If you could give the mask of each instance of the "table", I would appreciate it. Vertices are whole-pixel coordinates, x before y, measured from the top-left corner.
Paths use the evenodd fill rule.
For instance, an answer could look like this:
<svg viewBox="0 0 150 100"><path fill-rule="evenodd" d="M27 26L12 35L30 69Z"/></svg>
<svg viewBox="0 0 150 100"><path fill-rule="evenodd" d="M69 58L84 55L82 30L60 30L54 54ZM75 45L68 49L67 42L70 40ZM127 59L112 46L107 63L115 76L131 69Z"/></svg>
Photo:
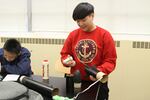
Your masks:
<svg viewBox="0 0 150 100"><path fill-rule="evenodd" d="M59 89L59 95L64 96L66 96L66 84L65 86L66 82L65 78L61 77L49 77L49 80L48 81L44 81L42 78L42 76L34 75L30 76L34 79L33 80L47 84L50 86L55 87Z"/></svg>
<svg viewBox="0 0 150 100"><path fill-rule="evenodd" d="M42 77L37 75L33 75L32 77L34 81L35 80L39 82L43 82L51 86L55 87L59 89L59 95L62 96L66 96L66 79L62 77L49 77L49 81L45 82L47 81L43 81ZM97 91L98 84L97 84L91 88L83 94L82 94L75 100L95 100L95 98ZM92 85L92 82L86 81L82 81L81 84L81 90L83 90L89 86L91 83ZM44 100L53 100L50 98L44 97Z"/></svg>
<svg viewBox="0 0 150 100"><path fill-rule="evenodd" d="M41 82L45 84L49 84L47 85L55 87L59 89L59 95L62 96L66 96L66 79L63 77L49 77L49 81L43 81L42 76L36 75L32 75L31 78L36 81ZM82 94L75 100L95 100L95 98L97 90L97 85L99 84L97 84L95 85L83 94ZM92 85L92 82L84 81L82 81L81 84L81 91L88 87L91 83ZM43 95L44 100L52 100L52 98L44 97Z"/></svg>

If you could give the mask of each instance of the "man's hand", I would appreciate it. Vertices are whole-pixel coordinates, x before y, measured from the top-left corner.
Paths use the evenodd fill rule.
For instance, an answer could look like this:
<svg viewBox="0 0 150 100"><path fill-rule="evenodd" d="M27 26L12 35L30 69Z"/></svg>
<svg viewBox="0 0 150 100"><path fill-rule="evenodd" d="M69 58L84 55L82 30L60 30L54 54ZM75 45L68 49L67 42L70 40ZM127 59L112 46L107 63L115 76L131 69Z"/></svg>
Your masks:
<svg viewBox="0 0 150 100"><path fill-rule="evenodd" d="M76 63L73 59L72 56L68 55L69 56L65 59L63 61L64 64L69 67L72 67L76 65Z"/></svg>
<svg viewBox="0 0 150 100"><path fill-rule="evenodd" d="M99 79L101 80L105 74L106 73L100 72L99 71L96 75L96 78L95 78L92 76L91 75L89 76L92 81L95 81Z"/></svg>
<svg viewBox="0 0 150 100"><path fill-rule="evenodd" d="M73 60L69 61L66 63L67 66L72 67L76 65L75 61Z"/></svg>
<svg viewBox="0 0 150 100"><path fill-rule="evenodd" d="M98 72L96 76L96 78L101 80L105 74L106 73L100 72Z"/></svg>

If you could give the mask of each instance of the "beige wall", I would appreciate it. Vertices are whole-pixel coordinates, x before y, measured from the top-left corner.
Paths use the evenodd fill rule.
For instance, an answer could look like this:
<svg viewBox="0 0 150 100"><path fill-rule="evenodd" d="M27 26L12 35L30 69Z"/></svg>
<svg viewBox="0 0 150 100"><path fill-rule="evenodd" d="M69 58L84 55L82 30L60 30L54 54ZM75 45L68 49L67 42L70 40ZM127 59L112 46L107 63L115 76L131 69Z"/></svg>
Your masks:
<svg viewBox="0 0 150 100"><path fill-rule="evenodd" d="M116 47L118 56L116 69L115 70L110 76L109 82L110 92L110 100L150 100L150 77L149 79L150 73L150 49L134 48L132 48L132 41L121 41L120 43L120 47ZM31 51L32 55L31 59L32 61L32 68L35 74L37 74L41 75L41 71L42 61L44 59L48 59L50 64L50 75L53 76L59 76L63 77L64 74L60 71L62 71L60 67L60 69L56 68L55 64L56 62L59 58L59 53L62 47L62 45L58 45L30 44L21 44L26 47ZM2 43L0 43L0 46L2 46Z"/></svg>
<svg viewBox="0 0 150 100"><path fill-rule="evenodd" d="M110 100L150 100L150 94L149 96L150 90L150 77L149 79L150 73L150 60L149 62L150 56L150 49L132 48L132 41L121 41L121 47L116 49L118 50L117 51L118 57L116 70L111 74L109 83L110 87Z"/></svg>

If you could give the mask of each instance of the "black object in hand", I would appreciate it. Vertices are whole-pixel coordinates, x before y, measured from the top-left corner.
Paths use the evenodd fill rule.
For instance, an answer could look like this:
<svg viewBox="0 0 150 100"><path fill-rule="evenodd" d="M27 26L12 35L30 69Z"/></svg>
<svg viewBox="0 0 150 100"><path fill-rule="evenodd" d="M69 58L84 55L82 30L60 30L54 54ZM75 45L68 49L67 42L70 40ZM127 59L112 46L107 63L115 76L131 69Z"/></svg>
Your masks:
<svg viewBox="0 0 150 100"><path fill-rule="evenodd" d="M97 67L89 66L86 64L85 65L85 70L87 74L93 76L95 79L96 77L96 75L99 71L95 68Z"/></svg>

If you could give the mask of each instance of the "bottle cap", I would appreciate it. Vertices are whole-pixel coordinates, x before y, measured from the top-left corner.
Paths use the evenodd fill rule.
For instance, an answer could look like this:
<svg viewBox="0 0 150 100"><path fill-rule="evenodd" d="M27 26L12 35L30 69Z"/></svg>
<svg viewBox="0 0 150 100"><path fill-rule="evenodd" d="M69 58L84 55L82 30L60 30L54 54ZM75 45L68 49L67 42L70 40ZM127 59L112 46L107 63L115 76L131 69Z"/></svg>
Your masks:
<svg viewBox="0 0 150 100"><path fill-rule="evenodd" d="M48 60L43 60L44 62L48 62Z"/></svg>

